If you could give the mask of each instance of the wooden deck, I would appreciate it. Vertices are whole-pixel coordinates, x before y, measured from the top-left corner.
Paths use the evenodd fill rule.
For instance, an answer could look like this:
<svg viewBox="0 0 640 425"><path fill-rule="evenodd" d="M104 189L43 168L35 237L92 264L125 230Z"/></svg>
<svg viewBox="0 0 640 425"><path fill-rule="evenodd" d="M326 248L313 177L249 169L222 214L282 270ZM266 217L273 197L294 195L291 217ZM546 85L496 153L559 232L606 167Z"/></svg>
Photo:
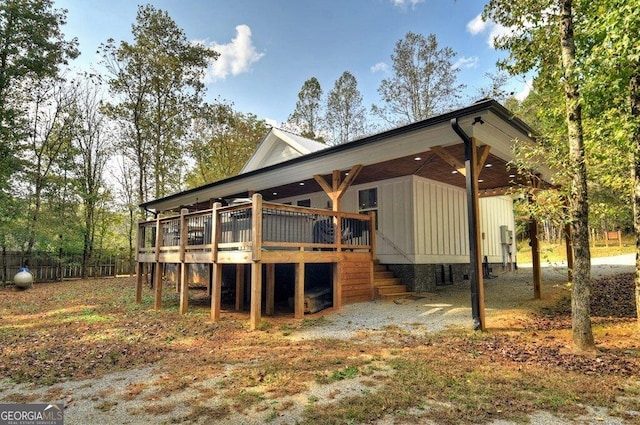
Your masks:
<svg viewBox="0 0 640 425"><path fill-rule="evenodd" d="M297 319L304 316L304 265L310 263L332 263L333 307L339 309L343 304L373 299L373 262L375 255L375 216L263 202L258 193L248 203L226 207L215 204L213 209L194 212L183 209L180 215L139 222L138 226L137 263L139 271L146 262L155 264L155 270L162 270L164 264L176 264L180 294L180 313L186 313L188 306L187 270L190 264L201 263L213 265L211 292L211 317L215 322L220 316L222 269L223 264L251 264L250 329L258 328L261 316L263 268L265 264L266 314L273 314L276 279L274 264L295 264L294 314ZM154 308L161 309L162 291L162 273L155 273L154 279L155 297ZM240 308L239 295L243 292L244 267L236 267L236 309ZM138 272L136 302L141 303L143 277Z"/></svg>

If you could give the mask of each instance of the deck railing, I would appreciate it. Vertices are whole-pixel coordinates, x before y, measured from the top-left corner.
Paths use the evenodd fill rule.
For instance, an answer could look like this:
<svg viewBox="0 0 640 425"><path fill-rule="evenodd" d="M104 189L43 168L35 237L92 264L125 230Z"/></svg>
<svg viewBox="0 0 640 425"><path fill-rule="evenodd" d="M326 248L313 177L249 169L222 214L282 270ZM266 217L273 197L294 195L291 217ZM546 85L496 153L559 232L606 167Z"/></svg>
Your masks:
<svg viewBox="0 0 640 425"><path fill-rule="evenodd" d="M184 211L179 215L138 222L138 262L151 262L155 261L176 262L209 262L217 261L218 253L253 253L252 258L259 258L260 251L353 251L372 252L375 245L374 216L264 202L259 195L254 195L252 202L226 207L216 206L212 209L194 212Z"/></svg>

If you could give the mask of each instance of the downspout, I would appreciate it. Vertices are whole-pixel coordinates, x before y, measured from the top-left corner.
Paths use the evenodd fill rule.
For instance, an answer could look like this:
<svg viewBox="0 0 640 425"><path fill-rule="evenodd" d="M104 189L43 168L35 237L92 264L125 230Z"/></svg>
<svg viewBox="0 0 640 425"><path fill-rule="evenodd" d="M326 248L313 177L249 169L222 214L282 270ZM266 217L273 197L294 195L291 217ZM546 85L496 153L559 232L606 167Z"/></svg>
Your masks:
<svg viewBox="0 0 640 425"><path fill-rule="evenodd" d="M465 158L467 202L469 229L470 265L469 277L471 292L472 316L474 323L474 330L485 330L484 317L484 303L480 300L484 298L482 286L481 262L480 259L481 251L480 242L478 237L479 233L478 200L477 199L478 183L475 177L476 173L475 144L472 140L462 129L459 125L457 118L451 118L450 123L451 127L464 143L465 149Z"/></svg>

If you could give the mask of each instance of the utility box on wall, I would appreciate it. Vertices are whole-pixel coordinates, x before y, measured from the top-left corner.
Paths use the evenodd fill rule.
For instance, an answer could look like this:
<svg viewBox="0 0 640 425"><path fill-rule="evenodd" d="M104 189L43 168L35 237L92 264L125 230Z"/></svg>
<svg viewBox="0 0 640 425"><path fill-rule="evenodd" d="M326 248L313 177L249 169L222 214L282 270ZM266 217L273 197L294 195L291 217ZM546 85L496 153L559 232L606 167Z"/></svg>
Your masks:
<svg viewBox="0 0 640 425"><path fill-rule="evenodd" d="M511 245L513 242L513 231L509 230L507 225L501 225L500 228L500 233L501 243L504 245Z"/></svg>

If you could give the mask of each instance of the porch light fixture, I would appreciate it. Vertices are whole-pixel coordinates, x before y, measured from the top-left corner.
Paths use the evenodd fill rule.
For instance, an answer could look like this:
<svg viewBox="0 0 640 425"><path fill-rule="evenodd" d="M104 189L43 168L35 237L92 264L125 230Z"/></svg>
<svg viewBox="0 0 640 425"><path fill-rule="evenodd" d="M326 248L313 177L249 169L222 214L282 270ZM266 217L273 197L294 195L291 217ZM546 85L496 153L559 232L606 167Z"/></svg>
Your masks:
<svg viewBox="0 0 640 425"><path fill-rule="evenodd" d="M485 166L485 168L489 168L493 166L492 165L491 163L487 163Z"/></svg>
<svg viewBox="0 0 640 425"><path fill-rule="evenodd" d="M507 177L511 178L515 178L517 176L515 174L511 174Z"/></svg>
<svg viewBox="0 0 640 425"><path fill-rule="evenodd" d="M415 161L419 161L423 159L422 158L418 156L414 158Z"/></svg>
<svg viewBox="0 0 640 425"><path fill-rule="evenodd" d="M304 182L300 182L299 184L300 186L304 186L306 184Z"/></svg>
<svg viewBox="0 0 640 425"><path fill-rule="evenodd" d="M458 171L456 170L452 170L452 172L450 173L454 174L458 174Z"/></svg>
<svg viewBox="0 0 640 425"><path fill-rule="evenodd" d="M273 192L272 195L276 196L278 193L277 192Z"/></svg>
<svg viewBox="0 0 640 425"><path fill-rule="evenodd" d="M482 179L480 179L479 178L478 183L481 183L485 181Z"/></svg>

